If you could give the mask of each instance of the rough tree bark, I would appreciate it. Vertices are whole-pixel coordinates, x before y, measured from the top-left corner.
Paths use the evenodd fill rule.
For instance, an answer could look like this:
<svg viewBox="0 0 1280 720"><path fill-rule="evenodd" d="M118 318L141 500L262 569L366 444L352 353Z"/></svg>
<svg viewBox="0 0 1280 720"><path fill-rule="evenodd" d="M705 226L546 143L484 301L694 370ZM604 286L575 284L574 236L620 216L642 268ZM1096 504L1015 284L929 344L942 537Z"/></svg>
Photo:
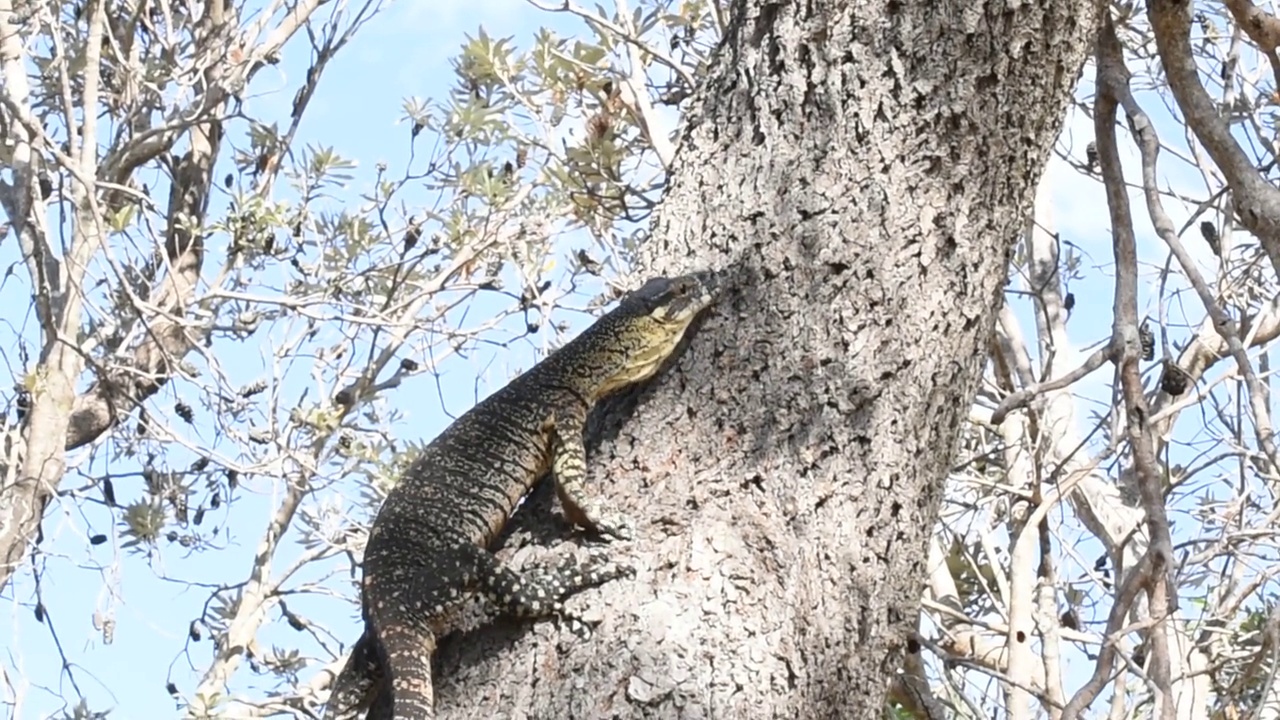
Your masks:
<svg viewBox="0 0 1280 720"><path fill-rule="evenodd" d="M652 386L630 421L596 452L592 470L603 491L637 519L637 540L612 547L639 575L575 598L570 607L600 620L593 642L580 643L555 625L500 623L444 639L438 658L437 693L440 717L880 717L884 693L917 616L928 540L960 425L980 376L1012 244L1020 232L1089 44L1094 8L1092 1L810 0L802 3L740 2L687 127L650 243L645 270L664 274L704 266L735 267L739 288L706 323L675 367ZM557 533L543 514L522 516L512 541ZM527 548L515 554L517 562L544 552Z"/></svg>

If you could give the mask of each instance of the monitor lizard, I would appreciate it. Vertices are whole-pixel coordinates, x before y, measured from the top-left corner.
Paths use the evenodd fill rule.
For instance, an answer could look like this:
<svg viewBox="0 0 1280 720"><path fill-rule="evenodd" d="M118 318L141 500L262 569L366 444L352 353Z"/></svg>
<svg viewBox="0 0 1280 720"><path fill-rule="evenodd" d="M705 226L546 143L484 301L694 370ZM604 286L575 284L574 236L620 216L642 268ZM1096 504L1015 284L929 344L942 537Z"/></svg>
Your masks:
<svg viewBox="0 0 1280 720"><path fill-rule="evenodd" d="M628 295L580 335L465 413L424 448L385 500L371 528L362 564L361 588L364 630L333 685L325 718L354 718L371 707L368 717L422 720L435 717L431 664L438 633L472 592L479 591L503 612L526 618L559 617L579 636L590 632L564 609L563 601L577 592L631 574L630 568L596 561L519 574L500 563L490 550L522 498L550 471L555 477L556 493L569 521L598 533L625 540L631 534L630 521L585 488L586 471L583 435L589 411L606 395L652 377L677 346L694 319L717 299L720 282L716 274L705 272L671 278L656 277Z"/></svg>

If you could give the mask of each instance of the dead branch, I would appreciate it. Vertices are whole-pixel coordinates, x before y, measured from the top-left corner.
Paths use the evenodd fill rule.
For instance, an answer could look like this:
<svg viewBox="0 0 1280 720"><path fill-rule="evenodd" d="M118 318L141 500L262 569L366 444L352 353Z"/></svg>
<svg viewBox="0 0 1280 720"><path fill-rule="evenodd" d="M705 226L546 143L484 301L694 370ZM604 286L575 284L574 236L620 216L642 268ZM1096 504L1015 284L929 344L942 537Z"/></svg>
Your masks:
<svg viewBox="0 0 1280 720"><path fill-rule="evenodd" d="M290 483L272 518L255 554L258 558L244 587L235 617L231 621L219 651L194 692L196 698L212 698L224 693L226 685L243 659L243 652L237 651L253 642L266 619L278 582L272 573L272 561L298 510L312 485L310 476L318 466L321 454L332 433L323 433L314 440L302 455L302 463L308 474ZM353 382L337 393L348 397L349 402L340 403L335 426L378 386L376 379L401 350L404 343L416 327L413 321L434 297L485 252L507 239L511 231L503 226L511 210L520 205L531 190L526 186L509 201L503 210L495 214L488 226L479 230L481 240L461 250L442 271L426 283L414 301L403 308L399 322L395 323L382 349Z"/></svg>
<svg viewBox="0 0 1280 720"><path fill-rule="evenodd" d="M36 398L31 411L25 461L15 480L0 490L0 507L6 508L0 527L0 588L7 583L39 526L43 508L62 475L65 451L90 444L168 382L175 365L198 341L185 318L203 267L203 237L195 230L204 222L222 135L219 113L267 57L273 54L304 24L317 4L296 5L264 43L244 54L212 50L235 45L222 0L210 0L199 33L196 55L204 67L205 84L192 105L173 116L182 119L159 131L146 132L98 161L92 112L86 112L78 156L63 164L85 186L77 204L84 208L74 229L81 238L92 230L102 238L101 213L96 206L94 177L122 186L137 167L169 150L186 132L191 148L173 163L163 254L166 272L151 297L157 312L143 316L144 335L132 351L128 365L137 371L123 385L118 378L98 377L85 393L76 394L73 386L85 367L79 351L61 344L58 338L73 337L80 321L79 296L71 292L61 306L53 302L57 287L78 288L80 274L64 277L51 262L39 225L21 224L14 231L30 245L31 278L47 278L38 284L46 336L54 340L41 361L58 374ZM11 89L5 92L5 105L25 111L27 105L18 35L3 36L0 62ZM90 21L89 66L82 103L88 108L97 103L97 69L101 44L93 33L102 33L105 3L97 2ZM11 217L40 219L44 215L13 199L36 197L34 173L24 171L17 165L16 177L32 187L17 186L5 206ZM68 265L82 274L100 241L80 242ZM0 23L8 24L11 0L0 0ZM18 145L31 157L30 141Z"/></svg>

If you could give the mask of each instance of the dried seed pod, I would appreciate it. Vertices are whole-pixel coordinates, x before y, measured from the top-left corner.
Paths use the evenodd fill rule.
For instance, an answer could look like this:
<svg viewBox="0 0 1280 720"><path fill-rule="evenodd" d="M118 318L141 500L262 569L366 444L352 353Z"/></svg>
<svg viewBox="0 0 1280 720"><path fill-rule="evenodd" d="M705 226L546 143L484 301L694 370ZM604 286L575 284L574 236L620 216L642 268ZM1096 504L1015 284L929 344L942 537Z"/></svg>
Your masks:
<svg viewBox="0 0 1280 720"><path fill-rule="evenodd" d="M593 258L583 249L579 249L576 254L576 258L583 270L592 275L599 275L602 269L601 263Z"/></svg>
<svg viewBox="0 0 1280 720"><path fill-rule="evenodd" d="M1142 353L1141 357L1145 361L1150 361L1154 359L1155 345L1155 338L1154 333L1147 322L1145 320L1139 328L1139 335Z"/></svg>
<svg viewBox="0 0 1280 720"><path fill-rule="evenodd" d="M1096 168L1098 161L1098 154L1096 144L1097 143L1092 141L1087 144L1085 153L1086 155L1086 163L1087 169L1091 171Z"/></svg>
<svg viewBox="0 0 1280 720"><path fill-rule="evenodd" d="M422 230L420 225L415 219L411 217L403 237L403 253L407 254L416 246L422 235Z"/></svg>
<svg viewBox="0 0 1280 720"><path fill-rule="evenodd" d="M1220 236L1215 225L1210 221L1202 221L1199 226L1201 234L1215 256L1221 257L1221 249Z"/></svg>
<svg viewBox="0 0 1280 720"><path fill-rule="evenodd" d="M290 627L297 631L304 631L307 627L306 621L300 618L289 610L282 608L285 617Z"/></svg>
<svg viewBox="0 0 1280 720"><path fill-rule="evenodd" d="M31 394L23 387L20 385L16 387L17 393L15 398L16 418L19 423L23 422L30 409L31 403Z"/></svg>
<svg viewBox="0 0 1280 720"><path fill-rule="evenodd" d="M1060 623L1062 627L1073 630L1080 630L1080 622L1077 613L1072 609L1067 609L1060 615Z"/></svg>
<svg viewBox="0 0 1280 720"><path fill-rule="evenodd" d="M1185 392L1190 380L1190 376L1172 360L1165 358L1161 380L1161 388L1167 393L1173 396L1178 396Z"/></svg>
<svg viewBox="0 0 1280 720"><path fill-rule="evenodd" d="M601 141L609 134L612 129L613 117L606 111L601 111L590 118L586 124L586 133L588 142L593 143Z"/></svg>

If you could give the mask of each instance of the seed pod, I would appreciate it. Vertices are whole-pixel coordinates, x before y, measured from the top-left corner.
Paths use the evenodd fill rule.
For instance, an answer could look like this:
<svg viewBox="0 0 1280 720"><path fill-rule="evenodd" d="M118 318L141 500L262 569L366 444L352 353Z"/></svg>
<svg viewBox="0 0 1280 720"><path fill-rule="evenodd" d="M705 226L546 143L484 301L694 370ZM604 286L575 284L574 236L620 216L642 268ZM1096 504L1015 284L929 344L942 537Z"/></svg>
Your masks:
<svg viewBox="0 0 1280 720"><path fill-rule="evenodd" d="M1178 396L1185 392L1188 384L1190 380L1190 376L1172 360L1166 358L1164 362L1163 371L1161 379L1161 388L1167 393L1173 396Z"/></svg>
<svg viewBox="0 0 1280 720"><path fill-rule="evenodd" d="M1073 630L1079 630L1080 626L1079 618L1073 609L1068 609L1060 615L1060 623L1062 627Z"/></svg>
<svg viewBox="0 0 1280 720"><path fill-rule="evenodd" d="M1142 353L1142 359L1145 361L1150 361L1154 359L1155 343L1155 338L1154 333L1147 322L1145 320L1139 328L1139 335Z"/></svg>
<svg viewBox="0 0 1280 720"><path fill-rule="evenodd" d="M1210 221L1202 221L1199 226L1202 236L1215 256L1221 257L1221 251L1220 236L1215 225Z"/></svg>
<svg viewBox="0 0 1280 720"><path fill-rule="evenodd" d="M1091 171L1098 165L1098 154L1096 144L1096 142L1090 141L1086 147L1086 161L1087 169Z"/></svg>

